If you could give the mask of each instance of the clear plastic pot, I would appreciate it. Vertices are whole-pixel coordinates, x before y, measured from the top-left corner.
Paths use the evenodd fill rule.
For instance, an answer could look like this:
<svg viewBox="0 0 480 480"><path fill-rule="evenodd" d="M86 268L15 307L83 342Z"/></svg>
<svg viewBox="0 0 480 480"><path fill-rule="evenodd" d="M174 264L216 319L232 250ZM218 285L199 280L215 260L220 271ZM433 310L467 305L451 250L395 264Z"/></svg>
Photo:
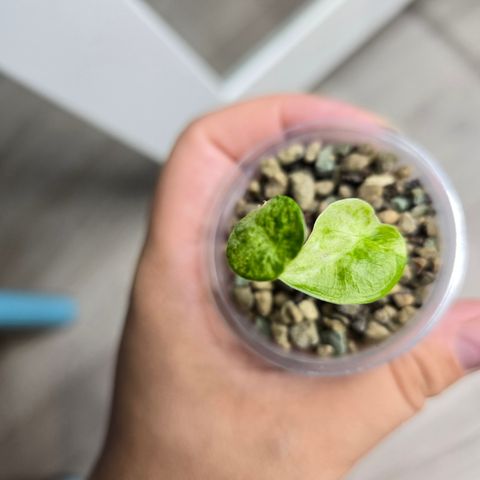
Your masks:
<svg viewBox="0 0 480 480"><path fill-rule="evenodd" d="M461 284L466 264L466 239L463 212L459 199L445 174L428 153L398 132L370 124L333 121L305 125L286 131L281 137L272 139L249 153L240 161L233 177L226 180L212 213L211 227L207 241L208 274L212 295L220 313L239 338L254 352L272 364L303 374L326 375L341 375L361 371L386 362L412 347L424 337L441 318L452 301ZM225 242L236 202L243 196L249 183L256 173L262 158L276 153L290 144L298 142L309 142L320 139L323 143L372 144L380 150L394 153L398 156L400 164L412 165L415 177L420 178L436 209L439 229L441 267L424 303L410 322L385 341L345 356L328 358L320 358L296 351L285 351L259 333L249 319L236 307L231 294L232 274L227 264L225 254Z"/></svg>

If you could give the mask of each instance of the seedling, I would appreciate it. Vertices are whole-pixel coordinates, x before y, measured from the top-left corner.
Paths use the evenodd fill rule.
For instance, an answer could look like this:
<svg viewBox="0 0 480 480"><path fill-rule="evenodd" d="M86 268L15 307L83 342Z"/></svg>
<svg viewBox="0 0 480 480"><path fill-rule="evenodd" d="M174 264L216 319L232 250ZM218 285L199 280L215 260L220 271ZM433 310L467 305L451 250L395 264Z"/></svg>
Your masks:
<svg viewBox="0 0 480 480"><path fill-rule="evenodd" d="M278 195L244 217L234 227L229 237L227 247L227 259L232 270L245 279L260 281L280 280L291 287L319 299L337 304L362 304L372 302L388 294L401 278L407 259L406 242L396 227L379 222L371 205L361 199L346 199L332 203L317 219L310 235L306 241L306 228L302 211L294 199Z"/></svg>

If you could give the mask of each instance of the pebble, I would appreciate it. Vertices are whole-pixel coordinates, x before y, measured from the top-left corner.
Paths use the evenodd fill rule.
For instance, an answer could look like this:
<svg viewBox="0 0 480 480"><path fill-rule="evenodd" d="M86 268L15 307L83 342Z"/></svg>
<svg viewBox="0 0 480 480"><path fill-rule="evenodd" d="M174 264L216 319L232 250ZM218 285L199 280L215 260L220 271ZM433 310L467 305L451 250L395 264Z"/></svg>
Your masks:
<svg viewBox="0 0 480 480"><path fill-rule="evenodd" d="M321 314L326 317L328 317L332 315L336 310L337 306L333 304L324 302L326 303L321 303L320 308Z"/></svg>
<svg viewBox="0 0 480 480"><path fill-rule="evenodd" d="M354 304L347 304L345 305L339 305L337 306L337 310L341 313L350 317L353 317L359 314L363 308L362 305Z"/></svg>
<svg viewBox="0 0 480 480"><path fill-rule="evenodd" d="M323 323L330 329L334 331L345 332L346 328L345 323L340 320L336 318L323 318Z"/></svg>
<svg viewBox="0 0 480 480"><path fill-rule="evenodd" d="M418 283L421 285L426 285L430 284L434 281L436 276L434 272L432 271L424 271L419 277Z"/></svg>
<svg viewBox="0 0 480 480"><path fill-rule="evenodd" d="M377 154L377 150L370 144L360 144L357 149L358 153L372 157L376 156Z"/></svg>
<svg viewBox="0 0 480 480"><path fill-rule="evenodd" d="M338 320L344 325L348 327L350 323L350 318L345 315L343 315L339 313L333 313L333 319Z"/></svg>
<svg viewBox="0 0 480 480"><path fill-rule="evenodd" d="M317 158L320 152L322 144L318 141L317 141L310 143L306 149L304 159L305 163L314 163Z"/></svg>
<svg viewBox="0 0 480 480"><path fill-rule="evenodd" d="M345 336L337 332L331 331L323 331L322 334L322 342L323 342L332 346L336 355L339 356L344 355L347 351L347 341Z"/></svg>
<svg viewBox="0 0 480 480"><path fill-rule="evenodd" d="M273 288L273 283L269 281L253 281L252 280L251 285L255 290L272 290Z"/></svg>
<svg viewBox="0 0 480 480"><path fill-rule="evenodd" d="M267 183L264 186L264 194L266 199L270 199L278 195L282 195L286 193L288 186L288 177L281 167L276 158L272 157L268 157L262 161L260 168L261 173L268 179Z"/></svg>
<svg viewBox="0 0 480 480"><path fill-rule="evenodd" d="M279 161L282 165L290 165L294 163L303 157L305 153L305 147L299 143L295 143L277 153L277 157Z"/></svg>
<svg viewBox="0 0 480 480"><path fill-rule="evenodd" d="M353 172L357 172L362 171L367 168L371 161L371 157L364 155L356 153L352 153L345 158L343 162L342 166L345 171Z"/></svg>
<svg viewBox="0 0 480 480"><path fill-rule="evenodd" d="M385 306L375 311L373 315L374 320L384 325L387 325L396 318L398 312L393 306L389 305L385 305Z"/></svg>
<svg viewBox="0 0 480 480"><path fill-rule="evenodd" d="M349 340L347 344L348 348L348 352L351 353L356 353L358 350L357 344L353 340Z"/></svg>
<svg viewBox="0 0 480 480"><path fill-rule="evenodd" d="M267 178L276 182L277 183L286 187L288 184L288 179L287 175L283 170L279 163L275 157L269 157L261 161L260 172Z"/></svg>
<svg viewBox="0 0 480 480"><path fill-rule="evenodd" d="M315 183L315 191L318 195L322 196L326 196L330 195L333 191L335 187L335 185L333 181L329 180L324 180L316 182Z"/></svg>
<svg viewBox="0 0 480 480"><path fill-rule="evenodd" d="M350 198L354 196L354 189L349 185L343 184L339 186L338 193L340 198Z"/></svg>
<svg viewBox="0 0 480 480"><path fill-rule="evenodd" d="M317 355L323 358L331 357L335 354L335 350L333 346L329 344L322 344L318 346L316 351Z"/></svg>
<svg viewBox="0 0 480 480"><path fill-rule="evenodd" d="M406 324L415 314L417 310L416 308L410 305L404 307L399 311L397 321L402 325Z"/></svg>
<svg viewBox="0 0 480 480"><path fill-rule="evenodd" d="M254 180L250 182L248 189L249 192L255 195L257 195L261 193L261 186L259 181L258 180Z"/></svg>
<svg viewBox="0 0 480 480"><path fill-rule="evenodd" d="M335 196L329 196L321 202L320 201L318 209L319 213L323 212L330 204L338 200L339 199Z"/></svg>
<svg viewBox="0 0 480 480"><path fill-rule="evenodd" d="M309 172L303 171L298 171L289 175L290 180L291 184L292 194L295 199L299 205L303 210L307 210L311 209L314 203L315 193L315 183L313 177Z"/></svg>
<svg viewBox="0 0 480 480"><path fill-rule="evenodd" d="M399 179L406 179L411 177L413 173L413 170L411 166L407 165L403 165L401 166L395 170L395 176Z"/></svg>
<svg viewBox="0 0 480 480"><path fill-rule="evenodd" d="M398 284L397 284L390 290L390 294L398 293L400 292L404 292L405 290Z"/></svg>
<svg viewBox="0 0 480 480"><path fill-rule="evenodd" d="M437 257L438 255L436 248L432 247L418 247L416 248L415 249L415 253L421 257L422 257L426 259L433 259Z"/></svg>
<svg viewBox="0 0 480 480"><path fill-rule="evenodd" d="M319 319L319 311L314 300L312 299L305 299L298 303L298 307L306 320L311 322L315 321Z"/></svg>
<svg viewBox="0 0 480 480"><path fill-rule="evenodd" d="M438 235L438 231L437 222L431 217L426 217L424 220L425 229L428 236L433 237L434 237Z"/></svg>
<svg viewBox="0 0 480 480"><path fill-rule="evenodd" d="M321 176L330 176L334 169L336 164L336 158L332 146L327 146L322 148L319 154L315 163L315 169L317 173Z"/></svg>
<svg viewBox="0 0 480 480"><path fill-rule="evenodd" d="M416 302L420 304L421 306L421 304L425 298L428 292L430 287L428 286L418 286L415 290L415 292Z"/></svg>
<svg viewBox="0 0 480 480"><path fill-rule="evenodd" d="M407 212L400 214L398 222L398 227L401 233L406 235L410 235L415 233L418 227L417 221L415 219L410 213Z"/></svg>
<svg viewBox="0 0 480 480"><path fill-rule="evenodd" d="M256 304L256 308L258 313L263 316L267 316L271 313L273 305L273 296L271 290L259 290L254 293L255 302Z"/></svg>
<svg viewBox="0 0 480 480"><path fill-rule="evenodd" d="M301 349L307 349L319 344L319 337L317 329L315 323L309 322L302 322L295 325L290 328L290 336L293 344L297 347Z"/></svg>
<svg viewBox="0 0 480 480"><path fill-rule="evenodd" d="M374 162L374 169L379 173L387 173L392 172L395 166L397 161L397 157L393 154L388 152L379 152Z"/></svg>
<svg viewBox="0 0 480 480"><path fill-rule="evenodd" d="M271 325L271 333L276 343L284 349L289 351L291 348L291 344L288 337L288 326L284 325L273 322Z"/></svg>
<svg viewBox="0 0 480 480"><path fill-rule="evenodd" d="M339 144L334 146L334 152L337 154L344 156L348 155L353 149L353 146L349 144Z"/></svg>
<svg viewBox="0 0 480 480"><path fill-rule="evenodd" d="M315 200L310 204L311 205L307 208L306 208L304 212L306 220L308 214L314 214L319 211L318 210L319 206L319 202ZM307 239L310 232L310 231L308 227L307 228ZM312 217L316 219L316 216Z"/></svg>
<svg viewBox="0 0 480 480"><path fill-rule="evenodd" d="M333 346L337 355L344 355L347 351L347 346L346 329L342 322L338 320L332 319L328 319L332 329L322 331L321 335L322 339L322 343L327 343Z"/></svg>
<svg viewBox="0 0 480 480"><path fill-rule="evenodd" d="M395 183L395 177L388 173L384 173L386 174L371 175L366 178L364 182L365 185L372 185L384 187L391 185Z"/></svg>
<svg viewBox="0 0 480 480"><path fill-rule="evenodd" d="M430 209L428 205L424 204L420 205L418 205L412 208L413 209L409 212L411 213L413 217L417 218L422 217L429 212Z"/></svg>
<svg viewBox="0 0 480 480"><path fill-rule="evenodd" d="M342 173L341 178L344 182L357 186L361 184L364 180L365 176L363 173L357 172L346 172Z"/></svg>
<svg viewBox="0 0 480 480"><path fill-rule="evenodd" d="M250 283L250 281L244 278L237 275L235 275L234 281L234 285L238 287L244 287L249 285Z"/></svg>
<svg viewBox="0 0 480 480"><path fill-rule="evenodd" d="M416 187L411 190L411 192L413 204L417 206L425 203L426 201L426 195L425 191L421 188L420 187Z"/></svg>
<svg viewBox="0 0 480 480"><path fill-rule="evenodd" d="M379 219L384 223L393 225L396 224L399 218L399 213L394 210L390 209L388 209L383 211L378 214Z"/></svg>
<svg viewBox="0 0 480 480"><path fill-rule="evenodd" d="M376 305L383 306L387 304L388 302L388 296L381 298L376 301L375 302Z"/></svg>
<svg viewBox="0 0 480 480"><path fill-rule="evenodd" d="M283 305L281 309L280 316L282 323L287 324L287 325L300 323L303 319L303 313L299 308L293 301L289 300Z"/></svg>
<svg viewBox="0 0 480 480"><path fill-rule="evenodd" d="M408 292L399 292L394 294L393 294L392 298L396 306L400 308L410 305L414 304L415 302L415 297L412 293Z"/></svg>
<svg viewBox="0 0 480 480"><path fill-rule="evenodd" d="M256 316L254 324L256 330L263 335L267 337L271 336L270 324L268 320L260 316Z"/></svg>
<svg viewBox="0 0 480 480"><path fill-rule="evenodd" d="M280 307L288 301L290 297L289 296L287 293L283 292L279 292L274 295L273 303L274 302L275 307Z"/></svg>
<svg viewBox="0 0 480 480"><path fill-rule="evenodd" d="M375 321L370 321L365 331L365 335L369 340L379 341L389 337L391 333L389 329L379 323Z"/></svg>
<svg viewBox="0 0 480 480"><path fill-rule="evenodd" d="M409 209L410 205L411 205L409 200L407 197L401 196L396 196L391 199L392 208L393 207L396 211L401 212L403 212Z"/></svg>
<svg viewBox="0 0 480 480"><path fill-rule="evenodd" d="M413 267L414 267L417 273L419 273L423 271L428 265L428 263L429 263L427 259L423 257L413 257L412 260Z"/></svg>
<svg viewBox="0 0 480 480"><path fill-rule="evenodd" d="M238 306L243 310L248 311L253 307L254 303L254 297L250 287L248 286L241 287L235 287L233 291L234 298Z"/></svg>
<svg viewBox="0 0 480 480"><path fill-rule="evenodd" d="M287 185L284 185L280 183L275 180L271 180L265 184L264 189L264 194L266 199L270 199L276 196L280 195L284 195L287 191Z"/></svg>
<svg viewBox="0 0 480 480"><path fill-rule="evenodd" d="M383 187L379 185L369 185L364 182L360 187L358 193L360 198L370 203L377 203L380 199L383 203Z"/></svg>
<svg viewBox="0 0 480 480"><path fill-rule="evenodd" d="M407 284L413 279L413 275L412 268L409 266L411 265L406 265L400 281L402 283Z"/></svg>
<svg viewBox="0 0 480 480"><path fill-rule="evenodd" d="M404 195L410 193L408 192L407 191L406 180L397 180L395 184L390 187L393 188L396 194L400 195Z"/></svg>
<svg viewBox="0 0 480 480"><path fill-rule="evenodd" d="M364 334L368 323L367 318L366 316L354 320L351 325L353 330L358 333L360 334Z"/></svg>
<svg viewBox="0 0 480 480"><path fill-rule="evenodd" d="M246 202L244 199L240 199L237 203L235 208L235 212L239 217L243 217L258 207L258 205L250 202Z"/></svg>

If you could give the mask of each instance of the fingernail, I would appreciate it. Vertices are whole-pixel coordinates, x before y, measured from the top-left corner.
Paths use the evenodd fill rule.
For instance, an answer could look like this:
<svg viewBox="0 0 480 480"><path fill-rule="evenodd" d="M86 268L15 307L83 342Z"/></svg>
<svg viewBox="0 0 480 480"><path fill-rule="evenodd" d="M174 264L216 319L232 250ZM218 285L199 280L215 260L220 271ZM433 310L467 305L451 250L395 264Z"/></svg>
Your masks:
<svg viewBox="0 0 480 480"><path fill-rule="evenodd" d="M460 327L457 333L456 344L457 355L461 364L465 370L480 369L480 318L476 318L465 322Z"/></svg>

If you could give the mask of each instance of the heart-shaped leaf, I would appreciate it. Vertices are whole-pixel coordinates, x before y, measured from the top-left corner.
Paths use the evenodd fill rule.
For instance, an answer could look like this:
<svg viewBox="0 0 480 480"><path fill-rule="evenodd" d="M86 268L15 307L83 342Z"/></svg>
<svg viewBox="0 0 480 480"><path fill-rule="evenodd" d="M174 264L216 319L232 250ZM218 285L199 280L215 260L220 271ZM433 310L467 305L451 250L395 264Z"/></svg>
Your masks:
<svg viewBox="0 0 480 480"><path fill-rule="evenodd" d="M241 219L234 227L229 237L226 252L228 261L233 271L244 278L254 280L273 280L279 277L289 262L298 254L305 240L305 225L302 211L295 201L285 196L277 196L270 200Z"/></svg>
<svg viewBox="0 0 480 480"><path fill-rule="evenodd" d="M407 259L406 244L404 238L394 226L382 224L378 220L372 207L367 203L358 199L347 199L332 203L316 220L313 231L296 258L291 261L280 276L281 280L292 287L314 297L336 304L360 304L373 302L387 294L399 280L403 272Z"/></svg>

